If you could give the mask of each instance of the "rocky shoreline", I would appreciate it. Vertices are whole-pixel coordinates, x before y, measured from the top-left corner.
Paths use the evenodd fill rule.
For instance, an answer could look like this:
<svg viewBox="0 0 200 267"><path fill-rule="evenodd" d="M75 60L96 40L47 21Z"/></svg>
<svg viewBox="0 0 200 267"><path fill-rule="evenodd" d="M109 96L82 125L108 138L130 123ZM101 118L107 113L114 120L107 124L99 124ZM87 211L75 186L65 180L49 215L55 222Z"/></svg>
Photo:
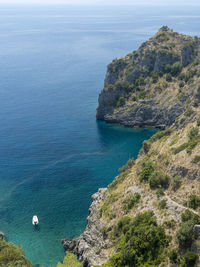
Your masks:
<svg viewBox="0 0 200 267"><path fill-rule="evenodd" d="M87 218L87 225L85 231L78 238L72 239L63 239L62 242L64 249L67 251L75 252L79 257L82 262L84 267L88 267L102 264L108 260L108 257L103 251L104 248L108 248L110 245L106 239L105 241L102 234L102 230L104 226L100 219L100 214L99 203L105 198L105 194L106 188L100 188L97 193L92 195L92 201L91 205L89 209L89 215Z"/></svg>

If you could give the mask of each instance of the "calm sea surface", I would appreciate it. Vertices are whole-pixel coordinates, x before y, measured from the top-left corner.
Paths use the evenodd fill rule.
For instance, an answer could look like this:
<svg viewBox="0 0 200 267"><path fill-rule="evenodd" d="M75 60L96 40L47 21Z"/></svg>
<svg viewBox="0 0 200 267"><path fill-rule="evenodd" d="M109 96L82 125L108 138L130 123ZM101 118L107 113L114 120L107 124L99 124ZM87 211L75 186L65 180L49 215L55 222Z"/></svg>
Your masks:
<svg viewBox="0 0 200 267"><path fill-rule="evenodd" d="M91 195L100 187L104 187L112 181L121 166L131 157L136 157L144 139L148 139L156 130L150 129L127 129L117 126L109 125L102 122L96 122L95 117L98 94L102 88L107 64L114 58L123 56L137 48L144 41L155 33L163 24L185 33L199 36L200 22L199 9L194 8L120 7L84 7L34 6L0 6L0 230L6 233L8 240L21 245L34 265L42 264L46 267L56 266L57 261L63 259L64 253L61 243L61 239L67 237L76 237L84 230ZM37 230L32 227L31 220L34 214L38 214L40 226Z"/></svg>

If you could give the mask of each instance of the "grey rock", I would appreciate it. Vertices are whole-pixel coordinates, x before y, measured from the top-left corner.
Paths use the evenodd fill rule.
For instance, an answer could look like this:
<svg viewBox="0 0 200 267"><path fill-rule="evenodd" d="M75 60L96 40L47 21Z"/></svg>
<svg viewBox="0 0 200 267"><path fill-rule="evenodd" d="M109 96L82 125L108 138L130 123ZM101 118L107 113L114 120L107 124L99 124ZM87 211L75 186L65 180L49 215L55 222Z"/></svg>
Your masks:
<svg viewBox="0 0 200 267"><path fill-rule="evenodd" d="M5 234L2 232L0 232L0 239L5 239Z"/></svg>
<svg viewBox="0 0 200 267"><path fill-rule="evenodd" d="M63 239L62 242L63 246L66 251L71 251L76 252L79 258L83 263L84 267L99 265L103 264L104 262L108 260L108 256L103 253L101 249L109 247L108 241L103 237L102 233L102 229L104 226L100 219L99 212L99 203L104 199L105 195L105 188L101 188L92 197L92 203L89 209L89 215L87 219L87 225L85 230L81 236L77 238L73 239Z"/></svg>

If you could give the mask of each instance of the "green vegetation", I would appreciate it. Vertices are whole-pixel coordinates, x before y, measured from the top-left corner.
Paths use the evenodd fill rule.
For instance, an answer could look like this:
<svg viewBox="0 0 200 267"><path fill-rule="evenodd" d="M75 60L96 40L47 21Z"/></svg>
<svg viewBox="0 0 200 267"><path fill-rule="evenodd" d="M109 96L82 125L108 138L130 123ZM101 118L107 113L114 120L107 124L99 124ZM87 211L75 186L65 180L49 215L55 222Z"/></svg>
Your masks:
<svg viewBox="0 0 200 267"><path fill-rule="evenodd" d="M115 180L108 186L108 190L112 190L112 189L116 188L117 185L123 181L125 181L123 180L127 177L128 171L125 171L122 173L118 176L117 175L117 179L116 177Z"/></svg>
<svg viewBox="0 0 200 267"><path fill-rule="evenodd" d="M134 159L132 158L130 158L125 165L120 168L119 167L119 172L123 173L124 172L132 168L135 163Z"/></svg>
<svg viewBox="0 0 200 267"><path fill-rule="evenodd" d="M196 163L195 164L200 162L200 155L195 155L194 160L193 158L192 163Z"/></svg>
<svg viewBox="0 0 200 267"><path fill-rule="evenodd" d="M197 120L197 126L200 126L200 116Z"/></svg>
<svg viewBox="0 0 200 267"><path fill-rule="evenodd" d="M200 223L200 219L198 215L195 214L188 210L187 210L182 214L181 219L182 221L179 229L176 234L177 240L180 248L190 248L194 239L194 233L193 229L194 225Z"/></svg>
<svg viewBox="0 0 200 267"><path fill-rule="evenodd" d="M171 128L165 128L167 129L158 132L151 137L149 141L152 142L154 142L162 138L170 135L173 131L173 129Z"/></svg>
<svg viewBox="0 0 200 267"><path fill-rule="evenodd" d="M163 188L159 188L156 192L156 194L158 198L164 195L165 193L164 194L164 189Z"/></svg>
<svg viewBox="0 0 200 267"><path fill-rule="evenodd" d="M76 267L83 267L83 264L77 260L76 254L75 256L73 253L71 253L67 252L67 253L64 259L63 263L60 263L60 261L57 265L57 267L73 267L71 266Z"/></svg>
<svg viewBox="0 0 200 267"><path fill-rule="evenodd" d="M145 165L142 169L140 175L140 181L149 181L150 176L151 176L155 169L155 167L153 163L152 162L148 162L146 163L145 164Z"/></svg>
<svg viewBox="0 0 200 267"><path fill-rule="evenodd" d="M193 209L198 209L196 208L200 207L200 197L198 197L198 196L193 194L193 195L190 196L189 203L189 207Z"/></svg>
<svg viewBox="0 0 200 267"><path fill-rule="evenodd" d="M159 171L154 171L149 178L149 182L151 189L160 188L158 187L167 188L169 185L169 177L161 172Z"/></svg>
<svg viewBox="0 0 200 267"><path fill-rule="evenodd" d="M139 193L135 193L133 196L129 196L126 200L123 201L124 206L123 204L123 210L125 213L129 213L127 212L133 207L140 201L141 195Z"/></svg>
<svg viewBox="0 0 200 267"><path fill-rule="evenodd" d="M167 206L167 201L165 200L161 200L158 205L159 209L165 209Z"/></svg>
<svg viewBox="0 0 200 267"><path fill-rule="evenodd" d="M189 132L188 135L189 139L191 139L198 135L199 131L199 128L197 127L192 127Z"/></svg>
<svg viewBox="0 0 200 267"><path fill-rule="evenodd" d="M115 237L118 241L117 242L118 246L117 251L106 264L102 265L105 267L120 267L125 266L129 267L133 266L137 267L142 266L158 266L162 262L165 257L164 253L164 249L168 246L169 242L169 238L167 237L163 228L157 224L156 219L153 212L145 212L138 215L133 219L126 217L122 218L118 223L114 231Z"/></svg>
<svg viewBox="0 0 200 267"><path fill-rule="evenodd" d="M143 146L142 147L145 154L147 154L150 149L151 145L152 144L148 141L147 140L143 141Z"/></svg>
<svg viewBox="0 0 200 267"><path fill-rule="evenodd" d="M33 267L33 266L25 257L24 251L22 250L21 246L15 246L14 244L10 243L8 243L4 240L0 238L0 266L3 267Z"/></svg>
<svg viewBox="0 0 200 267"><path fill-rule="evenodd" d="M195 253L191 251L187 250L188 251L184 254L182 264L183 267L194 267L197 259L198 257L199 256Z"/></svg>
<svg viewBox="0 0 200 267"><path fill-rule="evenodd" d="M142 181L150 183L149 184L151 189L162 188L167 188L169 185L169 177L165 174L160 171L157 171L154 163L153 163L149 161L145 162L143 167L140 173L140 174L139 178L142 183Z"/></svg>
<svg viewBox="0 0 200 267"><path fill-rule="evenodd" d="M199 142L200 140L200 135L198 133L198 127L192 127L189 132L188 135L189 139L188 142L184 143L177 147L178 148L173 149L174 154L177 154L182 151L186 149L187 149L187 153L189 153L189 155Z"/></svg>
<svg viewBox="0 0 200 267"><path fill-rule="evenodd" d="M172 82L172 75L169 73L167 73L166 76L166 81L168 82Z"/></svg>
<svg viewBox="0 0 200 267"><path fill-rule="evenodd" d="M181 185L181 177L179 176L174 176L176 177L172 178L171 183L172 188L175 192Z"/></svg>

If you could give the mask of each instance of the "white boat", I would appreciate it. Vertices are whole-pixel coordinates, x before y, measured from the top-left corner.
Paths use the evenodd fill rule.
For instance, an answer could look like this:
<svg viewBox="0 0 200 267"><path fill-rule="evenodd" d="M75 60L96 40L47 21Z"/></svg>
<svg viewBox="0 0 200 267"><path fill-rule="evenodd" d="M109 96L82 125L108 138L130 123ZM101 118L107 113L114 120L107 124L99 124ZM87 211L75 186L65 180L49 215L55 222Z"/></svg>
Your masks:
<svg viewBox="0 0 200 267"><path fill-rule="evenodd" d="M34 225L38 225L39 223L39 222L38 218L35 214L32 219L32 224Z"/></svg>

